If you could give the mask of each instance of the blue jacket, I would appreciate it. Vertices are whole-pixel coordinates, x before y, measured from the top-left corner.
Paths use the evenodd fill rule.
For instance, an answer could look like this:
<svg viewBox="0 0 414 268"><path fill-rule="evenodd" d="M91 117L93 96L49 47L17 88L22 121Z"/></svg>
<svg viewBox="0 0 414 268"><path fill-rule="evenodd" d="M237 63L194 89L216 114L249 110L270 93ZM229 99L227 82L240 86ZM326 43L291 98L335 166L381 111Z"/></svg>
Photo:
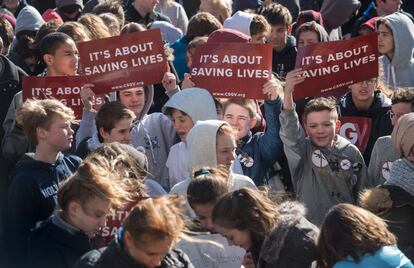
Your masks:
<svg viewBox="0 0 414 268"><path fill-rule="evenodd" d="M280 126L279 115L281 111L282 100L279 96L276 100L272 101L266 100L264 105L265 109L266 128L265 132L259 132L254 134L250 133L239 141L236 153L243 170L243 174L251 178L257 186L267 184L267 182L272 176L272 167L274 163L282 158L283 154L283 145L279 135ZM253 159L253 164L251 167L246 160L250 158Z"/></svg>
<svg viewBox="0 0 414 268"><path fill-rule="evenodd" d="M395 246L384 246L377 251L374 255L370 254L365 254L357 264L352 257L348 256L346 260L340 261L335 264L333 268L355 268L364 267L387 268L413 268L414 266L410 260Z"/></svg>
<svg viewBox="0 0 414 268"><path fill-rule="evenodd" d="M25 154L17 164L14 172L12 176L12 181L9 188L8 205L8 227L9 249L12 256L11 260L18 262L9 267L27 267L21 262L26 260L28 247L27 240L29 236L31 228L33 228L37 222L47 219L52 213L57 203L57 191L60 183L67 179L71 175L75 172L80 164L81 159L75 156L67 156L60 153L56 162L52 164L40 161L34 160L32 154Z"/></svg>

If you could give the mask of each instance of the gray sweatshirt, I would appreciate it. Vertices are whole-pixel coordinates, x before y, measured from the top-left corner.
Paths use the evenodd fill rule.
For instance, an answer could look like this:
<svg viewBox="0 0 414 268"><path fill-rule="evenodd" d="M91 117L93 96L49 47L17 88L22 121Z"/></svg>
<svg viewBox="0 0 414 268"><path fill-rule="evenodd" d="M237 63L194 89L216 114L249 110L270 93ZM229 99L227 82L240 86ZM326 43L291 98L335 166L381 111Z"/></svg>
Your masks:
<svg viewBox="0 0 414 268"><path fill-rule="evenodd" d="M316 225L320 225L327 211L333 206L339 203L347 203L356 204L358 193L365 184L367 174L367 170L362 156L358 149L347 140L337 135L336 140L332 148L322 148L313 144L309 138L305 138L303 129L301 128L296 110L283 110L280 115L281 128L280 133L280 137L284 144L284 149L288 162L292 178L293 186L299 200L305 204L308 209L308 219Z"/></svg>
<svg viewBox="0 0 414 268"><path fill-rule="evenodd" d="M392 165L394 161L401 157L397 151L394 146L390 135L378 138L373 148L369 164L368 169L369 186L375 187L385 183L385 181L389 179Z"/></svg>

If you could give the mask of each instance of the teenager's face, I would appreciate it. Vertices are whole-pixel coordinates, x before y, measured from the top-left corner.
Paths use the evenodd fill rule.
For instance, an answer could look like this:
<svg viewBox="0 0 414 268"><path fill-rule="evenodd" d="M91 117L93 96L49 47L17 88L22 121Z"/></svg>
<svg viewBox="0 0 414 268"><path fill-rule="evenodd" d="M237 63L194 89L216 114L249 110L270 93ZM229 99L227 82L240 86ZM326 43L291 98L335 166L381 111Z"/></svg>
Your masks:
<svg viewBox="0 0 414 268"><path fill-rule="evenodd" d="M38 128L41 136L41 139L45 141L49 146L53 150L57 152L63 151L70 148L73 140L73 134L74 132L71 127L71 122L58 115L55 115L48 129Z"/></svg>
<svg viewBox="0 0 414 268"><path fill-rule="evenodd" d="M130 144L132 136L131 134L132 120L133 119L129 119L125 118L117 122L114 127L109 132L105 132L102 127L100 130L100 133L105 143L116 142L118 142L126 144Z"/></svg>
<svg viewBox="0 0 414 268"><path fill-rule="evenodd" d="M107 216L110 212L111 205L110 201L106 200L96 197L94 197L87 202L83 206L79 203L75 201L69 205L70 210L70 219L72 224L86 233L90 237L92 237L99 232L102 227L105 226Z"/></svg>
<svg viewBox="0 0 414 268"><path fill-rule="evenodd" d="M319 43L318 36L316 32L312 31L303 31L305 32L301 32L298 37L298 42L297 44L298 48L313 44Z"/></svg>
<svg viewBox="0 0 414 268"><path fill-rule="evenodd" d="M54 72L56 76L73 76L77 74L78 62L78 51L75 44L71 39L66 42L61 44L56 50L54 55L48 54L44 56L50 56L49 60L46 60L48 67Z"/></svg>
<svg viewBox="0 0 414 268"><path fill-rule="evenodd" d="M135 113L136 117L139 118L144 108L145 104L145 91L143 87L135 87L137 88L132 88L119 91L119 94L120 102Z"/></svg>
<svg viewBox="0 0 414 268"><path fill-rule="evenodd" d="M251 36L251 43L256 44L263 44L267 43L268 38L269 34L269 32L261 32L263 33L259 33Z"/></svg>
<svg viewBox="0 0 414 268"><path fill-rule="evenodd" d="M203 227L211 231L215 230L212 222L212 213L214 206L214 204L208 203L206 204L200 204L192 205L192 208L197 216L198 219Z"/></svg>
<svg viewBox="0 0 414 268"><path fill-rule="evenodd" d="M187 115L184 114L180 111L176 109L173 109L172 114L172 120L174 128L182 141L186 141L186 138L188 133L191 129L193 127L193 123L191 118Z"/></svg>
<svg viewBox="0 0 414 268"><path fill-rule="evenodd" d="M378 28L378 50L381 54L389 56L389 57L393 55L394 47L393 35L391 30L383 23L381 23Z"/></svg>
<svg viewBox="0 0 414 268"><path fill-rule="evenodd" d="M376 2L379 8L383 10L386 14L391 14L400 10L402 3L402 1L400 0L377 0Z"/></svg>
<svg viewBox="0 0 414 268"><path fill-rule="evenodd" d="M155 240L145 244L146 245L135 245L132 240L130 235L127 231L125 234L125 243L127 247L126 250L130 256L137 262L145 265L146 267L151 268L159 267L162 261L165 257L169 251L173 243L173 238L166 238L162 240Z"/></svg>
<svg viewBox="0 0 414 268"><path fill-rule="evenodd" d="M240 139L248 135L250 129L254 127L256 122L256 120L251 118L247 109L237 104L231 104L229 105L228 105L224 112L224 120L230 124L235 131L237 131L237 139Z"/></svg>
<svg viewBox="0 0 414 268"><path fill-rule="evenodd" d="M376 88L376 84L377 80L375 79L376 78L372 79L356 83L348 87L351 89L352 97L353 101L363 102L369 102L373 100L374 96L374 92Z"/></svg>
<svg viewBox="0 0 414 268"><path fill-rule="evenodd" d="M224 165L229 171L231 168L231 166L236 156L235 154L236 144L235 138L231 135L221 134L217 136L216 141L216 151L217 165Z"/></svg>
<svg viewBox="0 0 414 268"><path fill-rule="evenodd" d="M312 112L308 114L306 120L305 124L305 128L312 142L316 145L320 147L332 147L336 133L337 124L337 120L335 120L333 115L330 111L324 110L325 111Z"/></svg>
<svg viewBox="0 0 414 268"><path fill-rule="evenodd" d="M271 31L270 35L269 40L272 45L274 50L279 51L283 50L287 43L287 39L289 34L288 27L289 26L283 25L272 25L271 27Z"/></svg>
<svg viewBox="0 0 414 268"><path fill-rule="evenodd" d="M226 228L217 224L214 224L214 229L220 234L226 238L229 245L232 246L238 246L246 250L248 250L252 247L251 235L250 231L246 230L240 230L235 228L229 229L231 228Z"/></svg>
<svg viewBox="0 0 414 268"><path fill-rule="evenodd" d="M404 102L400 102L400 103L393 104L391 107L391 117L392 125L395 125L402 116L408 113L412 112L412 108L411 103Z"/></svg>

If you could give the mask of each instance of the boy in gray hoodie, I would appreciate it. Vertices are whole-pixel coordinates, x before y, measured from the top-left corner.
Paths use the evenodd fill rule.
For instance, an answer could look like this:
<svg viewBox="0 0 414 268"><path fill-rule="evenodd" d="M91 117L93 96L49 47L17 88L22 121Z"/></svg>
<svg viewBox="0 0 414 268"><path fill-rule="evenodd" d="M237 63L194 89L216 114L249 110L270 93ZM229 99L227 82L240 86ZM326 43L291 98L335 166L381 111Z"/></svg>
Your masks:
<svg viewBox="0 0 414 268"><path fill-rule="evenodd" d="M293 186L299 200L305 203L308 209L308 219L317 226L321 223L326 212L333 206L339 203L356 203L359 191L365 184L367 170L362 156L357 148L344 138L336 134L340 126L334 99L321 98L313 99L305 106L304 117L304 127L309 137L305 137L296 112L292 94L296 85L304 81L303 72L300 68L288 73L285 88L285 97L280 118L281 127L280 134L292 177Z"/></svg>
<svg viewBox="0 0 414 268"><path fill-rule="evenodd" d="M402 87L414 87L414 81L414 24L406 15L397 12L381 18L377 21L378 41L378 50L382 55L381 60L383 71L383 82L391 88Z"/></svg>

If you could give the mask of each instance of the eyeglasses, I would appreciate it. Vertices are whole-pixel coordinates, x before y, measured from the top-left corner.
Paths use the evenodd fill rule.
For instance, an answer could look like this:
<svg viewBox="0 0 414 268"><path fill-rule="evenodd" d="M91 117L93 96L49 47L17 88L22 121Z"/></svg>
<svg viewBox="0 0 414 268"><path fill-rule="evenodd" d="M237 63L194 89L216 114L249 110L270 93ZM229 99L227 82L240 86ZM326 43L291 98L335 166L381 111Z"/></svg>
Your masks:
<svg viewBox="0 0 414 268"><path fill-rule="evenodd" d="M373 85L375 85L377 81L377 79L373 78L375 79L371 79L359 82L357 84L364 86Z"/></svg>

